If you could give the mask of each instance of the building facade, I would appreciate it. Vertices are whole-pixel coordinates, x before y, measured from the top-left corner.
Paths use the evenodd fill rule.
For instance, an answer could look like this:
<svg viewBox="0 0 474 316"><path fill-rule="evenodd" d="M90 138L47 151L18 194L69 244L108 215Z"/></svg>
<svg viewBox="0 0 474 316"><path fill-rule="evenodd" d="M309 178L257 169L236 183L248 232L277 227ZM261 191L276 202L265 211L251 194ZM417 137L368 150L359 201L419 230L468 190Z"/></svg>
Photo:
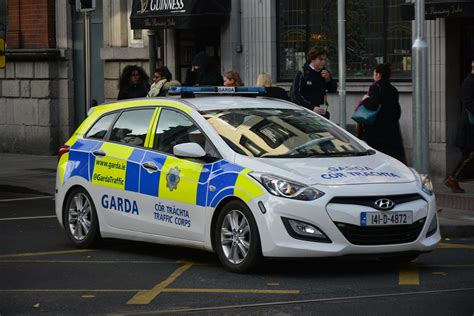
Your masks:
<svg viewBox="0 0 474 316"><path fill-rule="evenodd" d="M95 13L97 39L93 44L93 62L103 71L93 76L93 97L100 102L117 100L118 83L122 69L129 64L138 64L150 73L155 66L166 65L177 80L184 81L194 55L200 50L205 50L217 63L222 73L229 70L238 70L246 85L253 85L259 73L269 73L276 84L289 89L294 75L304 62L306 51L313 45L324 46L328 52L330 70L337 79L337 1L331 0L190 0L176 1L146 0L102 0ZM63 142L85 115L82 102L81 20L71 5L61 6L55 1L41 0L55 10L50 15L55 18L55 36L56 42L46 41L49 46L40 49L52 49L61 52L56 60L36 61L21 61L12 55L27 47L14 48L9 44L7 51L7 69L0 72L2 83L1 107L8 110L10 116L0 121L0 128L6 130L13 126L22 126L24 137L12 142L12 136L0 136L1 151L43 152L55 153L53 147ZM346 120L350 124L352 111L370 85L373 68L379 62L391 62L393 69L393 83L400 93L402 132L409 162L413 145L411 58L413 29L411 0L346 0L347 60L347 107ZM459 157L454 141L457 125L461 111L459 96L460 83L468 71L468 59L474 56L474 9L469 1L427 1L426 8L427 41L429 45L430 163L433 177L441 179L450 172ZM52 135L56 142L37 150L24 144L35 143L30 134L34 126ZM340 117L337 94L330 94L329 99L332 120L338 122ZM49 65L53 77L44 78L36 77L41 65ZM45 116L40 117L39 106L47 107L53 120L44 126ZM38 97L36 80L51 88ZM16 3L29 3L34 1L8 0L10 14ZM13 19L9 18L9 32L15 32ZM17 110L13 104L22 104L24 112ZM23 64L33 70L23 71ZM39 113L37 118L31 113Z"/></svg>

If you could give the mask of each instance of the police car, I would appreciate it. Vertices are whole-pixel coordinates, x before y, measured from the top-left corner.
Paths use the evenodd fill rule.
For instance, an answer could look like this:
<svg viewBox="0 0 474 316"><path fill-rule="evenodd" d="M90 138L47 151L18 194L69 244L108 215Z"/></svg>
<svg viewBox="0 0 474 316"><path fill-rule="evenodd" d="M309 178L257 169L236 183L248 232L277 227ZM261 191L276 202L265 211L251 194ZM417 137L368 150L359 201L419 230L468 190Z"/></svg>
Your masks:
<svg viewBox="0 0 474 316"><path fill-rule="evenodd" d="M94 107L75 133L59 151L55 202L57 217L72 243L79 247L91 247L102 237L135 240L198 248L216 252L225 269L235 272L248 272L264 257L282 258L325 257L357 254L383 256L399 261L409 261L435 248L440 239L435 200L430 179L390 157L373 149L323 117L289 102L263 97L248 97L251 93L262 94L263 88L175 87L176 97L130 100Z"/></svg>

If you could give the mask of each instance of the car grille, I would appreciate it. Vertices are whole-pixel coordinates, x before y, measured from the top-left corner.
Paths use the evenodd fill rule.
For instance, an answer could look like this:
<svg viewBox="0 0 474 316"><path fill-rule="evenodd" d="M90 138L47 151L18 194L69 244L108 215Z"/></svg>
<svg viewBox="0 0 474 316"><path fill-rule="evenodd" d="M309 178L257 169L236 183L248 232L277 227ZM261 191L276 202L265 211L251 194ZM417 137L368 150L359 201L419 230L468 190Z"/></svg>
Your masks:
<svg viewBox="0 0 474 316"><path fill-rule="evenodd" d="M335 222L336 225L341 232L349 242L355 245L376 245L399 244L413 242L418 238L425 222L426 218L423 218L412 224L408 225L378 226L369 226L371 227L353 225L345 223Z"/></svg>
<svg viewBox="0 0 474 316"><path fill-rule="evenodd" d="M376 206L375 202L380 199L385 198L392 200L396 206L397 205L418 200L424 200L420 195L415 193L415 194L394 195L374 196L365 196L359 197L357 196L335 197L328 203L344 204L348 204L368 206L373 208L380 209Z"/></svg>

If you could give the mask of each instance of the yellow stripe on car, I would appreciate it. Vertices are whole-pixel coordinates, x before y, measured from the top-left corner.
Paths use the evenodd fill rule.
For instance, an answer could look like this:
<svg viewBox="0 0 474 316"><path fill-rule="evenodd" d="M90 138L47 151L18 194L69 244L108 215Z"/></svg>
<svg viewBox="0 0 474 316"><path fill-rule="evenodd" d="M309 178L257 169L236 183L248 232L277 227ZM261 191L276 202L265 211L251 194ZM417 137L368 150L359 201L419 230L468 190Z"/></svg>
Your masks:
<svg viewBox="0 0 474 316"><path fill-rule="evenodd" d="M125 181L127 161L135 148L117 144L107 143L103 143L100 149L107 155L103 157L96 157L95 162L93 167L92 182L94 184L110 188L114 188L124 190L125 188Z"/></svg>
<svg viewBox="0 0 474 316"><path fill-rule="evenodd" d="M58 163L58 170L60 182L61 186L64 182L64 179L66 171L69 158L69 153L66 153L62 155Z"/></svg>
<svg viewBox="0 0 474 316"><path fill-rule="evenodd" d="M240 198L247 203L251 200L263 194L264 192L260 186L252 179L247 175L251 170L247 169L243 169L239 174L236 181L234 191L234 195Z"/></svg>
<svg viewBox="0 0 474 316"><path fill-rule="evenodd" d="M201 164L172 157L167 157L160 174L159 197L162 198L192 204L196 204L198 184L203 165Z"/></svg>

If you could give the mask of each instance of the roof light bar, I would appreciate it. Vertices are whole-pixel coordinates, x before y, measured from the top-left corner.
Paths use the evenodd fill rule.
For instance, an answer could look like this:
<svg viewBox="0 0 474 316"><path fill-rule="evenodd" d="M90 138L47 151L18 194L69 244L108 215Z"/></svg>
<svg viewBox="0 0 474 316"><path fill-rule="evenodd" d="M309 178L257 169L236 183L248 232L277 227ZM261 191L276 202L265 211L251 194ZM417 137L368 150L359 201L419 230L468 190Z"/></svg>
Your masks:
<svg viewBox="0 0 474 316"><path fill-rule="evenodd" d="M215 94L238 95L258 95L265 94L266 91L264 87L249 86L239 87L215 86L174 86L170 88L169 94L173 95L192 94Z"/></svg>

